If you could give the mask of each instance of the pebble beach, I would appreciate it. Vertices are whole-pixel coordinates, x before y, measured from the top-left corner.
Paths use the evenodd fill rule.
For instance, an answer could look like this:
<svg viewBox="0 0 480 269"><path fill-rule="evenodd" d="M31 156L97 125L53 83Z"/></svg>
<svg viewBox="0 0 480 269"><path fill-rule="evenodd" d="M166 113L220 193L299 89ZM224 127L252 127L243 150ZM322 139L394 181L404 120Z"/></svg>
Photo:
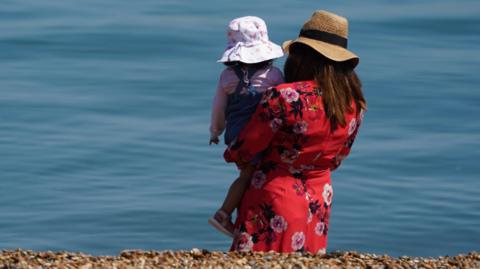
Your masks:
<svg viewBox="0 0 480 269"><path fill-rule="evenodd" d="M270 252L263 253L259 252L249 252L245 253L233 252L213 252L205 250L195 249L188 251L157 251L125 250L117 256L94 256L81 253L59 252L38 252L19 249L15 250L4 250L0 252L0 269L11 269L15 268L24 269L51 268L67 269L74 268L84 269L105 268L125 269L136 268L220 268L318 268L326 269L335 268L370 268L374 269L401 268L480 268L480 253L474 252L463 255L428 258L410 257L403 256L395 258L384 255L364 254L353 252L334 252L323 255L317 255L296 253L282 254Z"/></svg>

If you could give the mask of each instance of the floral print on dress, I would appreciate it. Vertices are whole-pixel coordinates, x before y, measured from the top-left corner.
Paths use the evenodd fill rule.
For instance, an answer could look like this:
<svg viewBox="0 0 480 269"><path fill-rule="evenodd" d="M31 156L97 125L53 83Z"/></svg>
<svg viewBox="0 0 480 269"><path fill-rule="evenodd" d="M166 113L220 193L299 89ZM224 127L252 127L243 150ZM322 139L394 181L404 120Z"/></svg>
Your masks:
<svg viewBox="0 0 480 269"><path fill-rule="evenodd" d="M292 150L286 150L286 149L282 151L281 156L281 160L286 163L290 164L294 163L297 158L298 158L300 153L299 151L294 149Z"/></svg>
<svg viewBox="0 0 480 269"><path fill-rule="evenodd" d="M280 90L281 96L289 103L296 102L298 99L300 95L299 94L296 90L289 88L284 89Z"/></svg>
<svg viewBox="0 0 480 269"><path fill-rule="evenodd" d="M315 234L319 236L324 236L322 235L326 234L326 224L323 222L321 221L317 223L315 227Z"/></svg>
<svg viewBox="0 0 480 269"><path fill-rule="evenodd" d="M293 234L291 241L292 241L291 246L294 251L298 251L302 249L303 249L305 241L305 234L302 232L297 232Z"/></svg>
<svg viewBox="0 0 480 269"><path fill-rule="evenodd" d="M333 195L333 190L331 185L329 184L325 184L324 186L322 195L325 203L328 206L330 206L332 201Z"/></svg>
<svg viewBox="0 0 480 269"><path fill-rule="evenodd" d="M239 237L240 237L238 245L238 251L247 252L252 250L253 245L252 236L247 233L243 232L244 233L241 233Z"/></svg>
<svg viewBox="0 0 480 269"><path fill-rule="evenodd" d="M293 127L293 132L297 134L302 134L306 133L308 124L304 121L300 121L296 123L295 123Z"/></svg>
<svg viewBox="0 0 480 269"><path fill-rule="evenodd" d="M279 130L282 125L282 119L278 118L274 118L270 123L271 129L275 132Z"/></svg>
<svg viewBox="0 0 480 269"><path fill-rule="evenodd" d="M354 134L352 133L355 131L356 127L356 119L352 119L349 124L348 135Z"/></svg>
<svg viewBox="0 0 480 269"><path fill-rule="evenodd" d="M251 186L252 186L257 189L263 188L262 187L266 181L266 175L261 171L255 171L252 177L251 182Z"/></svg>
<svg viewBox="0 0 480 269"><path fill-rule="evenodd" d="M282 216L278 216L278 215L271 219L270 224L270 225L274 232L279 233L286 231L288 225L284 218Z"/></svg>
<svg viewBox="0 0 480 269"><path fill-rule="evenodd" d="M313 214L309 211L308 213L307 224L311 223L313 219Z"/></svg>
<svg viewBox="0 0 480 269"><path fill-rule="evenodd" d="M330 176L330 172L338 167L349 153L361 124L360 115L352 102L352 113L346 113L345 126L339 126L331 132L330 121L326 118L321 91L313 80L294 83L282 84L267 91L250 121L239 134L236 140L225 152L224 157L227 162L234 162L241 166L249 163L260 151L264 156L257 165L257 170L253 176L250 187L246 191L242 200L235 225L237 232L230 250L242 250L263 251L325 253L333 193Z"/></svg>

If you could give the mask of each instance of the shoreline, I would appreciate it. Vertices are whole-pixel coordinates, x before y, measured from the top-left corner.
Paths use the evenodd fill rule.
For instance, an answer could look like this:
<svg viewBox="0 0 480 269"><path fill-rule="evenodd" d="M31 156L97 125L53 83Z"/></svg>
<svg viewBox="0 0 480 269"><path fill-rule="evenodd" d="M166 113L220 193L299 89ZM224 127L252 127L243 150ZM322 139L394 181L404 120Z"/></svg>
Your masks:
<svg viewBox="0 0 480 269"><path fill-rule="evenodd" d="M480 268L480 253L476 252L454 256L441 256L434 258L411 257L403 256L396 258L385 255L367 254L352 252L334 252L321 255L294 253L281 254L272 252L249 252L245 253L233 252L224 252L195 249L187 251L173 251L169 250L161 251L127 250L120 252L118 256L94 256L82 253L62 252L54 252L50 251L40 252L19 249L15 250L0 250L0 269L62 268L66 269L75 268L83 269L106 268L126 269L135 268L255 268L320 268L324 269L337 268L370 268L374 269L401 268Z"/></svg>

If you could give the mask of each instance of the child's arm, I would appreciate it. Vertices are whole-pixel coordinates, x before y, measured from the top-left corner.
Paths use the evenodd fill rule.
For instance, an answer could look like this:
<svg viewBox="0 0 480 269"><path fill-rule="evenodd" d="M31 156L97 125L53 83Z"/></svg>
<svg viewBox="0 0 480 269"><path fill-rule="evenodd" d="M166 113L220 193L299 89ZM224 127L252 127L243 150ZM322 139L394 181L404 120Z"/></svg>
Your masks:
<svg viewBox="0 0 480 269"><path fill-rule="evenodd" d="M272 67L271 72L270 70L271 74L270 78L272 85L276 86L282 83L284 83L284 77L282 73L278 68L274 67Z"/></svg>
<svg viewBox="0 0 480 269"><path fill-rule="evenodd" d="M221 135L225 128L225 111L227 104L227 98L228 100L227 94L224 89L222 81L222 75L219 81L217 87L216 93L212 105L211 123L210 128L210 144L214 143L216 144L220 143L218 137Z"/></svg>

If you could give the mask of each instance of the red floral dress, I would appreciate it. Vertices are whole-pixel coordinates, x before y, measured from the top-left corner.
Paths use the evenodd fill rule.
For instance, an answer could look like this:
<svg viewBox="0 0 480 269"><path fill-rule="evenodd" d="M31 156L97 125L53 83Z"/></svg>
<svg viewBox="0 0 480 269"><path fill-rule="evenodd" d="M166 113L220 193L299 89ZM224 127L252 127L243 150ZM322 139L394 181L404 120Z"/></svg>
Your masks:
<svg viewBox="0 0 480 269"><path fill-rule="evenodd" d="M224 157L227 162L235 162L240 166L249 162L261 151L263 156L251 180L251 184L245 193L238 211L235 227L236 231L231 250L242 251L265 251L322 253L326 250L330 211L333 194L330 178L330 171L336 169L348 154L355 138L363 113L357 113L353 104L354 112L346 115L346 127L339 126L333 132L323 109L322 94L313 81L305 81L280 85L266 92L255 113L234 142L225 152Z"/></svg>

